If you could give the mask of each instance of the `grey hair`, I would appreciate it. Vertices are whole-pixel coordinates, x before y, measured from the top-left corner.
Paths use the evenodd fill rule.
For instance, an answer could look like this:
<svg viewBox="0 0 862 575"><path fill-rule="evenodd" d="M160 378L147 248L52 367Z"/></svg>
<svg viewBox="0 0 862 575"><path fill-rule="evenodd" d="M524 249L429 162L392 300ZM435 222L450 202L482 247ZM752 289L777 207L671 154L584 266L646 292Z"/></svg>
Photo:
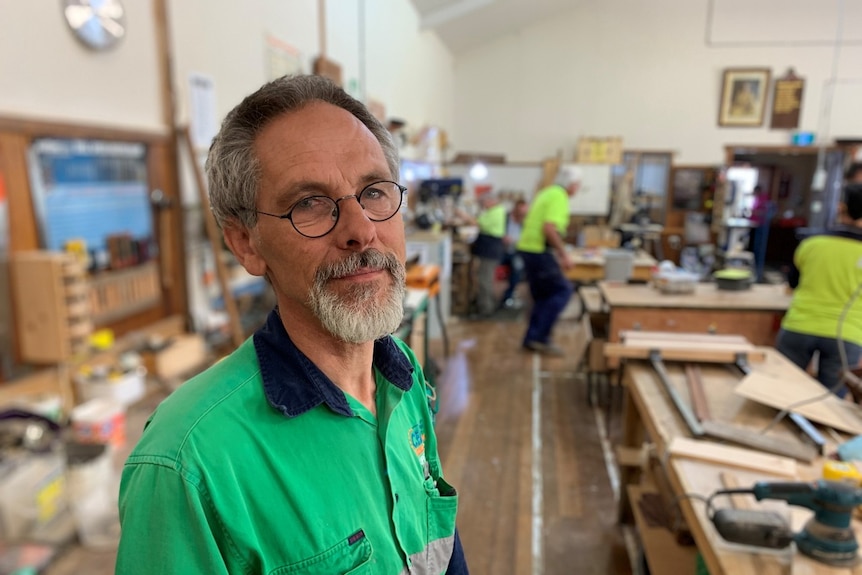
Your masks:
<svg viewBox="0 0 862 575"><path fill-rule="evenodd" d="M578 166L570 165L560 167L555 182L563 187L567 187L574 183L580 183L582 179L582 170Z"/></svg>
<svg viewBox="0 0 862 575"><path fill-rule="evenodd" d="M269 82L247 97L227 115L211 145L205 165L210 205L217 222L222 227L230 221L237 221L249 229L257 225L256 203L260 179L260 164L254 152L254 144L258 135L269 122L286 113L297 111L314 102L324 102L346 110L364 124L379 142L388 165L392 179L397 181L399 172L398 151L388 131L368 110L365 105L352 97L330 80L321 76L309 75L294 75L280 78Z"/></svg>

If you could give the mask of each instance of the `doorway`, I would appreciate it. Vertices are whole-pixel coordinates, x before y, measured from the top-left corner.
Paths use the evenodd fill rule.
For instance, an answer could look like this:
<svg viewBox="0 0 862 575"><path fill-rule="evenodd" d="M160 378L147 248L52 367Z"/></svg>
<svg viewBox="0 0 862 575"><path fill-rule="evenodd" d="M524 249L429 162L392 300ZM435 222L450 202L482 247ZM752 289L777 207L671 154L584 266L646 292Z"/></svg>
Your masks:
<svg viewBox="0 0 862 575"><path fill-rule="evenodd" d="M841 186L844 157L843 150L836 148L727 146L726 151L727 167L747 167L757 175L743 181L735 180L729 191L734 198L735 212L732 217L752 220L752 230L748 242L748 248L762 264L766 278L783 279L792 264L794 252L801 238L826 228L835 222ZM769 209L759 210L764 201ZM767 236L761 245L762 236L758 239L758 233ZM760 217L765 217L766 221L759 223Z"/></svg>

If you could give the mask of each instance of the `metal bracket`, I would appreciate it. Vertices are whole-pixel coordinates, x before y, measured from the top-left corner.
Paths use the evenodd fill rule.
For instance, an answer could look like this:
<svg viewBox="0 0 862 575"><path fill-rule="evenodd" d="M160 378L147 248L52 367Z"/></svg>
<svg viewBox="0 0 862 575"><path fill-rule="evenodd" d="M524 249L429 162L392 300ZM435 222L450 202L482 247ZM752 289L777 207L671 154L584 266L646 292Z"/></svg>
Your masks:
<svg viewBox="0 0 862 575"><path fill-rule="evenodd" d="M702 437L704 434L704 429L689 406L679 394L670 380L661 357L660 351L656 350L651 350L649 355L650 361L665 389L677 409L682 416L694 437Z"/></svg>
<svg viewBox="0 0 862 575"><path fill-rule="evenodd" d="M825 438L808 419L798 413L790 412L788 417L804 434L807 438L815 447L820 455L825 454ZM747 356L743 353L739 353L736 358L735 366L745 375L749 375L752 371L747 361Z"/></svg>

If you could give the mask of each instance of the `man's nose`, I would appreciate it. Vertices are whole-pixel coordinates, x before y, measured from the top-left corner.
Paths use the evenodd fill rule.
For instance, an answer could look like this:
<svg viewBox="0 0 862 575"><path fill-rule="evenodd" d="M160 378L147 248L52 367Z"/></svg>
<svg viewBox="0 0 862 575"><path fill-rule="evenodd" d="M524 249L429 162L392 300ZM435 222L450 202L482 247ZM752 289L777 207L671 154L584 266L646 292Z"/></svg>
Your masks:
<svg viewBox="0 0 862 575"><path fill-rule="evenodd" d="M336 202L339 212L339 216L334 231L339 247L346 249L364 249L374 240L376 229L374 222L369 219L359 201L358 196L354 194L341 197ZM347 202L343 204L339 202L349 198L355 198L357 203Z"/></svg>

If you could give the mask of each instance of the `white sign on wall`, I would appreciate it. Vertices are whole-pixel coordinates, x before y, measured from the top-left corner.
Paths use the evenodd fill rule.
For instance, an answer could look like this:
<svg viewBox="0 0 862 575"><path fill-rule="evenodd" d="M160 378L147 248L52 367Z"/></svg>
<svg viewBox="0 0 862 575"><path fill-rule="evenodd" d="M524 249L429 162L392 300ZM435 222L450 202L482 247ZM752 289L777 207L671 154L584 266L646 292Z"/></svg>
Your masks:
<svg viewBox="0 0 862 575"><path fill-rule="evenodd" d="M213 77L192 71L189 75L189 104L190 132L192 143L195 148L208 148L216 134L218 129L216 110L215 89Z"/></svg>
<svg viewBox="0 0 862 575"><path fill-rule="evenodd" d="M611 186L611 165L602 165L576 164L582 173L581 184L576 194L569 200L570 214L575 215L608 216L610 208Z"/></svg>

